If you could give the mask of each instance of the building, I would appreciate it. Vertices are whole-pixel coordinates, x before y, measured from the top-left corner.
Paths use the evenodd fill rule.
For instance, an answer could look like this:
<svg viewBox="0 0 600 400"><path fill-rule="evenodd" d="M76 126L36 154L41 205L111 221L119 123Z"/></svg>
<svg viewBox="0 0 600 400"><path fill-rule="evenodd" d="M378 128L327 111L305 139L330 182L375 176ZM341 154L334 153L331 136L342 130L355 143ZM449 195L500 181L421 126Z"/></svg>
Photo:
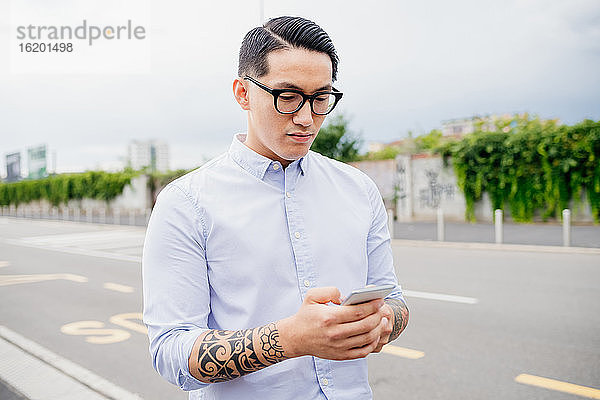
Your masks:
<svg viewBox="0 0 600 400"><path fill-rule="evenodd" d="M492 115L480 116L475 116L467 118L452 119L450 120L442 121L442 135L445 137L455 137L459 138L467 134L473 133L479 126L482 131L492 132L497 130L497 123L509 122L516 117L525 118L527 114L521 113L515 114Z"/></svg>
<svg viewBox="0 0 600 400"><path fill-rule="evenodd" d="M165 172L169 170L169 156L168 145L163 142L151 140L152 141L141 141L133 140L128 146L128 157L127 162L128 166L136 170L142 169L147 167L151 172Z"/></svg>

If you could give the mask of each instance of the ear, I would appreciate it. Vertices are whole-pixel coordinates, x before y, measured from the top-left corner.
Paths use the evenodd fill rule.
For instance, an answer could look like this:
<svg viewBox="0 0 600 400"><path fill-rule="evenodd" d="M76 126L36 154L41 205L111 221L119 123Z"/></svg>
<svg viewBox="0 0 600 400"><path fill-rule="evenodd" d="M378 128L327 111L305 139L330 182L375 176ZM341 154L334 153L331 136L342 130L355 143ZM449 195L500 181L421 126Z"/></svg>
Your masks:
<svg viewBox="0 0 600 400"><path fill-rule="evenodd" d="M243 82L240 78L236 78L233 82L233 93L236 100L240 105L243 110L250 110L249 101L249 93Z"/></svg>

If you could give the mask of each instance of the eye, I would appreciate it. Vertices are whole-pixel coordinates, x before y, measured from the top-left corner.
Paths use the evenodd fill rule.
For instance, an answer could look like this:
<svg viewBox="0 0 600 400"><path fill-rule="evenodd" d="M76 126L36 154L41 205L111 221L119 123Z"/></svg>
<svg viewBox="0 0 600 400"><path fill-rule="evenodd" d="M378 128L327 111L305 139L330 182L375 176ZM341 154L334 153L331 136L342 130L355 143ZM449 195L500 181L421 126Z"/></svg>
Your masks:
<svg viewBox="0 0 600 400"><path fill-rule="evenodd" d="M291 95L280 95L279 98L280 100L287 101L291 101L295 100L297 96Z"/></svg>

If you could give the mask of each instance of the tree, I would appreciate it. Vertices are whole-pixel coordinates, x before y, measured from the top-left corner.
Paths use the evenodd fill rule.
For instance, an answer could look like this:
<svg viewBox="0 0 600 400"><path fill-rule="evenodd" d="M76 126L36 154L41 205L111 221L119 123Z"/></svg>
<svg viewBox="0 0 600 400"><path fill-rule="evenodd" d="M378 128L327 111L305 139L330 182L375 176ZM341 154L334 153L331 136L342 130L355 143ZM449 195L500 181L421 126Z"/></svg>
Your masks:
<svg viewBox="0 0 600 400"><path fill-rule="evenodd" d="M363 140L358 136L348 130L348 121L341 113L335 117L324 127L322 127L311 147L312 150L328 157L344 162L351 162L359 159L358 152Z"/></svg>

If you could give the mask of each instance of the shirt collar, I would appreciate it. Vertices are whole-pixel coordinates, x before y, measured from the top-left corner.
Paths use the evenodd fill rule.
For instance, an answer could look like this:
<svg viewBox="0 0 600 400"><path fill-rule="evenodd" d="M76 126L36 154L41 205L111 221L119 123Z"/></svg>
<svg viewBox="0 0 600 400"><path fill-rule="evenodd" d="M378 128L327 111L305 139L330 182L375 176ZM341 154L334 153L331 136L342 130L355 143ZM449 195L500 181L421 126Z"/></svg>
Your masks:
<svg viewBox="0 0 600 400"><path fill-rule="evenodd" d="M246 146L243 142L245 142L247 135L246 133L239 133L234 135L229 151L230 156L243 168L258 178L262 180L266 171L274 161L258 153ZM307 155L299 159L292 162L287 168L298 166L298 167L303 176L307 169Z"/></svg>

